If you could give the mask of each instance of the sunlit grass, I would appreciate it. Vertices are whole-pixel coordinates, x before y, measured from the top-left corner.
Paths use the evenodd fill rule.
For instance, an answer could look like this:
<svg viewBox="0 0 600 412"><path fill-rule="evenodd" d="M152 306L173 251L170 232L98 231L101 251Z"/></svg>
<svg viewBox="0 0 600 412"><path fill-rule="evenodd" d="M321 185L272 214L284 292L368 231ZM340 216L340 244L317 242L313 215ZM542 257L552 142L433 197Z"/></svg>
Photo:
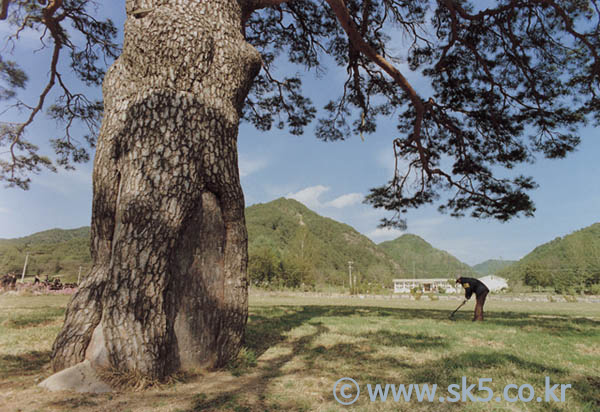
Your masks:
<svg viewBox="0 0 600 412"><path fill-rule="evenodd" d="M251 297L249 322L244 349L236 361L223 371L205 371L186 381L140 393L118 393L106 395L49 394L33 386L37 380L49 374L48 364L52 342L60 327L68 296L38 297L0 297L0 388L7 393L7 410L158 411L392 411L598 411L600 405L600 305L585 303L535 303L494 301L493 297L486 306L486 322L471 323L473 301L458 313L454 322L447 318L460 301L425 301L298 297ZM459 383L464 375L470 384L480 378L491 378L493 382L487 384L498 396L506 384L529 384L543 397L545 375L554 383L571 384L564 403L491 401L486 403L395 402L389 397L386 403L369 401L366 384L438 384L438 397L450 384ZM342 377L352 377L362 386L358 402L345 409L335 402L332 392L333 384ZM473 396L486 396L475 391Z"/></svg>

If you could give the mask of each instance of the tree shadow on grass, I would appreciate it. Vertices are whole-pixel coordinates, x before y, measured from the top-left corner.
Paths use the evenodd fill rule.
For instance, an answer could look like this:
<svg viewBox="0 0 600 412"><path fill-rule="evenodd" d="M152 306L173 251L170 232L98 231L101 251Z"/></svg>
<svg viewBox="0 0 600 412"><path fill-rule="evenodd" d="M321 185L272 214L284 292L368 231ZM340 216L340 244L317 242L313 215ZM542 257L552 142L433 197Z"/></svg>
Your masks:
<svg viewBox="0 0 600 412"><path fill-rule="evenodd" d="M413 369L414 365L391 356L383 356L370 346L357 343L338 343L328 347L321 345L313 345L316 339L330 330L321 323L311 323L316 329L312 334L301 337L291 342L283 343L290 349L288 353L263 361L260 370L242 385L227 388L227 392L221 393L214 397L198 395L192 406L185 412L207 411L250 411L287 410L308 411L315 407L315 404L305 405L300 397L273 401L268 401L270 383L276 378L290 374L298 384L303 385L299 381L306 377L312 377L320 380L335 377L352 376L362 383L368 382L381 383L390 381L390 371ZM439 344L435 341L428 342L426 337L422 337L411 345L416 348L421 344L429 349ZM332 388L327 385L319 396L333 399ZM290 369L288 362L299 360L297 369ZM250 394L259 401L251 403L243 397ZM460 410L460 405L447 405L445 410Z"/></svg>
<svg viewBox="0 0 600 412"><path fill-rule="evenodd" d="M400 321L410 319L428 319L447 320L447 312L440 310L418 310L370 307L326 306L270 306L268 307L253 307L250 314L245 339L245 346L254 351L257 357L261 355L269 348L285 340L285 334L291 330L304 324L310 324L313 318L328 317L346 317L350 316L371 317L395 317ZM441 337L434 337L423 334L415 335L380 331L375 338L380 339L384 344L424 348L423 344L427 341L430 347L438 346L444 344ZM286 311L282 316L278 316L277 312ZM370 340L373 336L365 335Z"/></svg>
<svg viewBox="0 0 600 412"><path fill-rule="evenodd" d="M3 379L21 377L24 375L31 375L43 372L44 367L49 364L51 353L50 351L32 351L23 354L15 355L0 355L0 379Z"/></svg>
<svg viewBox="0 0 600 412"><path fill-rule="evenodd" d="M487 372L512 366L542 382L544 376L566 377L568 373L563 369L546 364L533 362L514 355L499 352L483 353L465 353L428 362L411 363L376 351L373 346L396 347L405 347L414 352L448 348L449 344L444 337L420 333L412 334L385 329L351 336L362 340L358 343L344 342L329 345L315 344L317 338L328 331L326 318L358 317L396 319L400 322L410 320L431 320L451 324L448 318L449 310L353 306L281 306L252 307L247 332L246 347L254 351L258 358L271 347L281 344L290 350L285 355L277 356L262 363L262 367L247 385L261 401L260 405L244 403L242 395L250 393L246 388L235 388L210 399L206 397L197 400L190 411L209 410L260 410L269 408L265 403L269 380L290 373L297 377L308 376L337 376L340 372L335 366L346 365L345 371L366 382L387 382L390 370L402 369L408 373L407 381L418 383L436 383L440 388L455 383L460 383L462 376L486 377ZM588 318L564 316L543 316L526 313L494 311L487 313L485 325L494 325L522 329L553 335L586 337L597 335L600 330L600 322ZM598 382L589 376L574 384L575 394L582 402L594 405ZM289 330L308 324L316 328L314 332L290 342ZM291 371L282 367L296 357L301 360L302 370ZM470 314L462 313L458 318L459 323L470 322Z"/></svg>
<svg viewBox="0 0 600 412"><path fill-rule="evenodd" d="M448 319L449 310L425 309L388 308L361 306L283 306L253 307L246 333L246 346L255 351L257 357L264 353L268 348L277 344L285 339L285 333L305 323L309 323L313 318L328 317L347 317L354 316L392 319L396 318L400 321L425 319L447 323L453 322ZM571 336L590 337L600 335L600 321L588 318L563 316L547 317L541 317L535 314L512 312L494 312L487 312L485 324L496 325L546 333L557 336ZM435 337L424 334L414 335L388 331L379 331L375 337L382 344L405 346L420 350L446 345L442 337ZM456 322L471 322L471 315L463 313L456 316ZM281 311L286 311L281 317L275 314ZM363 335L371 339L373 336Z"/></svg>
<svg viewBox="0 0 600 412"><path fill-rule="evenodd" d="M300 375L313 376L333 376L339 378L347 376L355 378L360 382L371 382L376 383L389 381L389 371L409 370L415 366L407 361L389 355L383 355L375 349L367 345L347 343L339 343L326 348L321 345L310 348L305 348L297 354L306 366L305 370L300 372Z"/></svg>
<svg viewBox="0 0 600 412"><path fill-rule="evenodd" d="M227 391L211 399L199 393L191 408L185 412L200 411L221 411L225 410L248 411L257 409L268 410L268 406L263 403L266 396L266 382L281 375L283 366L290 361L299 353L303 353L315 338L329 330L320 323L312 323L316 328L314 333L300 337L288 344L290 350L288 354L278 356L263 363L261 370L257 375L245 381L243 387L239 387L230 385ZM258 346L248 346L262 354L272 345L280 343L284 340L284 333L292 329L294 325L298 326L315 316L313 311L299 310L297 314L285 315L277 319L272 319L260 316L251 318L257 320L260 326L254 332L249 325L250 338L246 338L246 345L256 344ZM241 395L250 391L255 392L260 404L252 407L241 405L237 402L237 398ZM257 334L264 330L269 331L264 342L259 341ZM270 330L268 325L275 328Z"/></svg>
<svg viewBox="0 0 600 412"><path fill-rule="evenodd" d="M282 316L277 316L277 312L281 310L281 307L268 307L261 310L262 314L252 313L249 315L249 319L244 340L244 345L248 348L253 350L258 358L271 347L276 345L286 339L285 334L295 328L309 322L313 318L321 316L326 312L319 307L313 306L299 307L295 306L286 308L286 313Z"/></svg>
<svg viewBox="0 0 600 412"><path fill-rule="evenodd" d="M80 408L98 407L106 398L103 396L92 394L84 394L72 397L68 397L60 400L52 401L47 402L47 406L59 408L62 410L72 410Z"/></svg>
<svg viewBox="0 0 600 412"><path fill-rule="evenodd" d="M451 384L460 383L462 376L469 376L479 378L485 378L494 373L494 370L509 365L514 366L515 370L525 371L543 378L545 376L562 376L566 375L566 370L535 362L529 361L515 355L498 352L485 353L479 352L468 352L424 363L415 368L409 375L409 381L416 383L436 383L440 387L446 387Z"/></svg>
<svg viewBox="0 0 600 412"><path fill-rule="evenodd" d="M503 311L494 310L485 312L486 323L499 324L514 327L519 327L529 324L533 324L550 332L581 334L587 334L586 328L600 328L600 320L591 319L586 317L565 315L557 315L521 312ZM321 316L364 316L369 317L396 318L400 320L423 319L453 322L448 318L453 309L441 309L401 308L366 306L313 306L313 308L320 308ZM462 310L455 314L455 321L472 321L473 311Z"/></svg>
<svg viewBox="0 0 600 412"><path fill-rule="evenodd" d="M428 334L422 333L413 334L397 332L386 330L379 330L375 332L362 334L361 336L374 341L379 345L391 347L406 347L416 351L423 351L436 348L440 349L449 347L449 345L445 337L441 336L433 336Z"/></svg>
<svg viewBox="0 0 600 412"><path fill-rule="evenodd" d="M379 316L377 308L373 309L321 306L308 306L304 307L287 308L287 312L279 316L272 316L281 313L281 307L264 308L257 313L251 314L247 330L246 347L254 351L258 357L263 354L271 347L279 344L284 350L284 354L263 360L256 373L244 381L243 387L229 387L227 391L211 398L200 393L189 411L256 410L268 410L271 406L266 404L269 382L278 377L292 373L296 378L340 375L342 369L361 380L373 382L384 382L389 376L390 369L395 370L413 368L411 364L391 356L379 354L376 345L407 347L413 350L422 351L447 345L441 337L420 333L415 335L395 332L381 331L352 337L360 339L358 343L334 343L330 345L314 344L319 337L331 331L323 322L315 320L324 317L337 317L358 314L362 316ZM314 332L294 339L287 336L287 332L297 327L308 324L314 328ZM282 409L304 410L305 406L293 403L297 400L291 399ZM250 406L239 399L250 393L258 400L258 404L254 403ZM288 363L298 359L299 370L290 370ZM392 312L388 316L402 316L401 312ZM324 388L324 392L331 396L330 388Z"/></svg>
<svg viewBox="0 0 600 412"><path fill-rule="evenodd" d="M583 406L583 411L587 412L600 411L600 376L581 376L572 382L572 386L575 391L575 395Z"/></svg>
<svg viewBox="0 0 600 412"><path fill-rule="evenodd" d="M522 329L526 331L538 331L557 336L573 336L586 337L597 336L600 332L600 322L593 319L580 317L556 316L541 317L540 315L524 313L506 312L499 312L489 316L486 321L492 324Z"/></svg>
<svg viewBox="0 0 600 412"><path fill-rule="evenodd" d="M408 373L408 380L413 383L421 383L437 384L440 390L445 390L451 384L461 384L463 375L467 377L467 385L477 384L477 378L493 377L495 369L511 366L529 376L527 382L515 380L512 384L519 386L526 383L535 385L543 391L545 387L545 377L550 377L552 385L559 383L573 385L566 392L566 397L575 397L578 404L582 406L582 411L591 412L600 410L600 376L581 376L575 379L569 378L570 371L541 363L529 361L518 356L498 352L486 353L474 352L476 353L464 353L456 356L452 356L425 363L414 368ZM495 396L501 395L503 388L495 386L492 382L485 385L493 388ZM471 393L475 397L488 395L484 392L478 394L476 388ZM548 410L564 410L552 408L552 405L547 405ZM560 389L556 389L555 394L560 397ZM510 396L516 396L515 392Z"/></svg>
<svg viewBox="0 0 600 412"><path fill-rule="evenodd" d="M187 411L248 411L274 409L307 410L301 399L285 399L283 403L269 398L270 384L275 378L288 375L301 379L305 377L332 377L347 373L362 382L382 383L390 381L389 375L402 369L405 383L435 383L441 388L453 383L459 383L462 376L486 377L485 372L510 365L536 376L567 376L566 370L526 360L514 355L496 352L488 353L465 353L432 361L414 363L408 359L390 355L378 348L406 347L414 353L447 348L449 344L442 336L429 335L425 332L408 333L384 329L352 336L353 341L324 345L318 338L330 332L327 319L349 317L380 318L402 321L413 320L431 320L449 324L449 310L353 306L252 306L244 345L253 351L258 359L270 348L279 345L283 350L263 359L250 375L236 379L217 394L210 396L198 392ZM586 337L600 332L600 322L591 319L562 316L542 318L526 313L504 312L487 312L485 324L519 328L527 328L544 333ZM19 357L0 356L0 373L6 369L11 376L23 374L23 369L33 373L40 372L49 361L50 352L31 352ZM597 409L600 391L598 378L585 376L573 383L574 395L581 403ZM310 325L306 335L295 338L287 332L305 325ZM80 399L65 400L64 407L74 408L85 406ZM470 314L462 313L457 322L470 322ZM444 405L444 410L453 409L460 410L464 405ZM323 387L323 395L332 398L331 388ZM289 366L298 360L298 370L290 371ZM86 398L90 403L97 400Z"/></svg>

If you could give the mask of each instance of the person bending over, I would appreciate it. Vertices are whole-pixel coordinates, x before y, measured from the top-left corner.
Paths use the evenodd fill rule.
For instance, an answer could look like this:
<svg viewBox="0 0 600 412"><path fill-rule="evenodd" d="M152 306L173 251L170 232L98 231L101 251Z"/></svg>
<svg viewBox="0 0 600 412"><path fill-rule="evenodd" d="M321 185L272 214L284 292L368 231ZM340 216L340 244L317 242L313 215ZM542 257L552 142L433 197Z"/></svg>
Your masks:
<svg viewBox="0 0 600 412"><path fill-rule="evenodd" d="M465 290L465 302L470 299L473 294L477 295L476 296L476 304L474 312L474 316L473 321L483 321L484 319L483 309L486 297L489 292L489 290L484 283L477 279L464 277L459 277L455 282L461 284Z"/></svg>

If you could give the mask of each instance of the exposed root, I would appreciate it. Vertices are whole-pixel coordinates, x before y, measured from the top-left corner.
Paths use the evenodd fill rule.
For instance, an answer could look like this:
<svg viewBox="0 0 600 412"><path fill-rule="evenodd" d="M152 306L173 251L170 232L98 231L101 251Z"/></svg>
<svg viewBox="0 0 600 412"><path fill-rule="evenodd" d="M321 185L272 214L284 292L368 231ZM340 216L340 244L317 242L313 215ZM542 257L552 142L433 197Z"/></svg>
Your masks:
<svg viewBox="0 0 600 412"><path fill-rule="evenodd" d="M153 388L159 388L174 385L174 384L187 382L198 376L198 373L194 373L182 371L172 374L161 380L151 378L137 371L123 371L111 368L99 368L95 371L101 379L117 391L132 392L144 391Z"/></svg>

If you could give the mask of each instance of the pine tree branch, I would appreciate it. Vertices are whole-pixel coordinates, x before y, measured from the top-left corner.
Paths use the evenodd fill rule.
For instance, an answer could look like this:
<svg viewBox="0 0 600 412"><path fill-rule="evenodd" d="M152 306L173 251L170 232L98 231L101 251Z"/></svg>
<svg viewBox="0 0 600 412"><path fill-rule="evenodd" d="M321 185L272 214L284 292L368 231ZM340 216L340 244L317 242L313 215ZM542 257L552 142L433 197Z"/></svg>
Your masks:
<svg viewBox="0 0 600 412"><path fill-rule="evenodd" d="M8 8L10 1L11 0L2 0L0 14L0 20L4 20L7 18L8 14Z"/></svg>
<svg viewBox="0 0 600 412"><path fill-rule="evenodd" d="M291 2L294 0L250 0L249 3L250 3L250 7L254 10L271 7L276 7L284 3Z"/></svg>
<svg viewBox="0 0 600 412"><path fill-rule="evenodd" d="M244 25L250 16L254 11L266 8L278 8L281 4L293 2L295 0L248 0L243 3L243 12L242 21Z"/></svg>
<svg viewBox="0 0 600 412"><path fill-rule="evenodd" d="M346 7L343 0L326 0L331 7L342 27L346 32L352 45L391 76L394 80L407 94L411 100L416 112L416 116L412 138L411 140L417 141L421 135L421 127L425 111L425 104L414 89L410 83L401 72L383 57L376 52L363 38L359 32Z"/></svg>
<svg viewBox="0 0 600 412"><path fill-rule="evenodd" d="M60 51L63 45L63 41L64 35L60 26L60 22L64 17L59 16L55 18L54 14L62 4L62 0L56 0L50 2L47 7L43 10L43 22L50 32L54 42L54 46L50 66L50 77L45 87L39 97L37 105L31 109L29 116L26 121L20 124L15 130L9 150L11 155L11 164L8 168L10 171L10 182L15 183L19 180L15 177L15 172L25 166L23 163L27 160L21 160L15 151L22 143L22 138L27 127L32 124L35 118L42 109L47 96L54 86L57 78L57 68L60 55Z"/></svg>

